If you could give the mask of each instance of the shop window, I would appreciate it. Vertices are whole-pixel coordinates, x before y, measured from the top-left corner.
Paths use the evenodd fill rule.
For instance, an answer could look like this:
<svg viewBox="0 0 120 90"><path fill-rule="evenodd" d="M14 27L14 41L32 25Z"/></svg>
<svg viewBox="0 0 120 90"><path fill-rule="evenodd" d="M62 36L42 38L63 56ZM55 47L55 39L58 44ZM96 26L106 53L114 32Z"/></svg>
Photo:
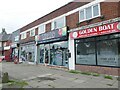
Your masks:
<svg viewBox="0 0 120 90"><path fill-rule="evenodd" d="M43 24L44 25L40 25L39 28L39 34L45 33L45 25Z"/></svg>
<svg viewBox="0 0 120 90"><path fill-rule="evenodd" d="M65 42L63 41L64 42L59 42L51 44L50 45L50 64L53 65L63 66L67 66L68 56L67 58L68 45L66 41Z"/></svg>
<svg viewBox="0 0 120 90"><path fill-rule="evenodd" d="M120 38L118 41L118 67L120 67ZM119 33L119 35L120 35L120 34Z"/></svg>
<svg viewBox="0 0 120 90"><path fill-rule="evenodd" d="M112 39L114 40L107 40L101 41L97 43L97 59L98 65L109 66L118 66L118 61L119 57L118 53L119 55L118 50L119 50L118 47L119 43L117 39Z"/></svg>
<svg viewBox="0 0 120 90"><path fill-rule="evenodd" d="M96 65L96 61L95 52L95 42L77 42L80 40L76 40L76 64L85 64L92 65Z"/></svg>
<svg viewBox="0 0 120 90"><path fill-rule="evenodd" d="M94 18L100 16L100 5L98 4L91 6L83 9L79 11L80 16L79 14L79 20L80 22Z"/></svg>
<svg viewBox="0 0 120 90"><path fill-rule="evenodd" d="M120 36L120 34L113 34L108 36L110 37L108 38L113 39L111 38L115 39L113 38L119 38Z"/></svg>
<svg viewBox="0 0 120 90"><path fill-rule="evenodd" d="M51 25L52 25L51 28L53 30L59 28L61 28L65 26L65 21L66 23L65 18L66 17L62 17L62 18L57 19L53 21Z"/></svg>
<svg viewBox="0 0 120 90"><path fill-rule="evenodd" d="M113 34L109 35L102 36L90 38L85 39L75 40L76 44L76 64L80 64L93 65L108 66L120 67L120 41L119 36L120 38L120 34Z"/></svg>

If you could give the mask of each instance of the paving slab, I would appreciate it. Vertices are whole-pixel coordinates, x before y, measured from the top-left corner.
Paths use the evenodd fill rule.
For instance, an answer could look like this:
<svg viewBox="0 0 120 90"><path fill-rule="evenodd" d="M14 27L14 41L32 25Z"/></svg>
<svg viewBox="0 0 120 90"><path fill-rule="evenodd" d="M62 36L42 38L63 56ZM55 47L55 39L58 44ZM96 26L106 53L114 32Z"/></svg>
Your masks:
<svg viewBox="0 0 120 90"><path fill-rule="evenodd" d="M19 80L25 80L30 85L24 87L27 88L118 88L118 83L116 79L115 77L113 80L111 80L106 79L102 76L100 76L96 77L91 75L75 74L69 73L69 71L63 69L59 69L51 68L47 66L40 65L36 65L20 64L16 64L9 62L5 62L1 64L0 65L1 67L2 65L2 69L1 73L2 71L4 72L8 72L9 76ZM44 80L42 79L46 77L50 80ZM51 78L55 79L55 80L49 79ZM42 76L43 78L41 78ZM114 85L111 85L112 84Z"/></svg>

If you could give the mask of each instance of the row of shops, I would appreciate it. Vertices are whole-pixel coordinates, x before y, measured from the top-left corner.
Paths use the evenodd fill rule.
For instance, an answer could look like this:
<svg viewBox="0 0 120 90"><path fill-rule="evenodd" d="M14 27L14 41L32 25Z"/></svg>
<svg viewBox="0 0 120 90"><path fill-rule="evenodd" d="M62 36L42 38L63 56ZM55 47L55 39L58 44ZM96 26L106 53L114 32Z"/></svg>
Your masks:
<svg viewBox="0 0 120 90"><path fill-rule="evenodd" d="M60 29L56 29L49 32L37 35L34 42L30 42L25 44L21 44L20 47L20 60L25 61L29 62L27 63L31 63L46 64L52 66L61 66L66 67L69 69L74 69L78 68L76 66L82 65L89 66L95 66L106 67L111 68L111 67L115 68L119 68L120 66L119 61L120 63L120 23L118 22L114 22L106 24L105 24L81 30L73 30L68 32L67 27L62 28Z"/></svg>

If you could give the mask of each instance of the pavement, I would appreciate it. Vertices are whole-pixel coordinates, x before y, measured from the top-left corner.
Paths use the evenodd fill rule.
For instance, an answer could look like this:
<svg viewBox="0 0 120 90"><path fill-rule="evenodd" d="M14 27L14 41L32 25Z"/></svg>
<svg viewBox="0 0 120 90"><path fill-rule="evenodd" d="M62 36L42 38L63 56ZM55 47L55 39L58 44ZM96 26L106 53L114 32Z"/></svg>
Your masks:
<svg viewBox="0 0 120 90"><path fill-rule="evenodd" d="M0 63L0 67L2 67L1 72L8 72L9 76L15 79L21 80L25 80L28 84L27 86L24 86L24 88L117 88L119 87L120 89L119 81L118 81L116 76L112 76L113 78L113 80L107 79L105 79L103 75L101 75L97 77L90 75L77 74L71 73L66 69L56 68L52 68L47 66L39 65L22 64L15 64L12 62L2 62L4 63ZM0 85L2 86L1 83Z"/></svg>

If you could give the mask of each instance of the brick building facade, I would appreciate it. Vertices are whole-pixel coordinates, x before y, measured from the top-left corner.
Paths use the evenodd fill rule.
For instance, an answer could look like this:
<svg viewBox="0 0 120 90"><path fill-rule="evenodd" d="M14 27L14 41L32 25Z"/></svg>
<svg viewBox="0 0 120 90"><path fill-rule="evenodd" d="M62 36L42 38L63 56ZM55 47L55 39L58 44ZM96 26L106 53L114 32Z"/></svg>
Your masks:
<svg viewBox="0 0 120 90"><path fill-rule="evenodd" d="M4 60L8 61L12 61L11 54L12 51L11 46L11 41L12 43L11 38L11 34L7 34L5 30L3 29L1 33L0 34L1 38L0 39L0 56L4 56Z"/></svg>
<svg viewBox="0 0 120 90"><path fill-rule="evenodd" d="M21 28L20 31L20 36L21 38L20 43L21 49L20 54L20 58L24 56L28 62L31 58L31 62L35 63L36 62L41 64L45 64L53 66L62 66L66 67L70 69L77 70L94 72L107 74L118 75L119 63L119 48L119 32L120 10L119 12L120 6L120 2L102 2L102 0L98 1L96 0L90 3L86 2L71 2L40 18ZM98 32L98 28L102 28L101 31ZM109 47L113 46L114 48L112 49ZM105 57L105 55L107 56L109 57ZM109 56L112 55L112 57Z"/></svg>

